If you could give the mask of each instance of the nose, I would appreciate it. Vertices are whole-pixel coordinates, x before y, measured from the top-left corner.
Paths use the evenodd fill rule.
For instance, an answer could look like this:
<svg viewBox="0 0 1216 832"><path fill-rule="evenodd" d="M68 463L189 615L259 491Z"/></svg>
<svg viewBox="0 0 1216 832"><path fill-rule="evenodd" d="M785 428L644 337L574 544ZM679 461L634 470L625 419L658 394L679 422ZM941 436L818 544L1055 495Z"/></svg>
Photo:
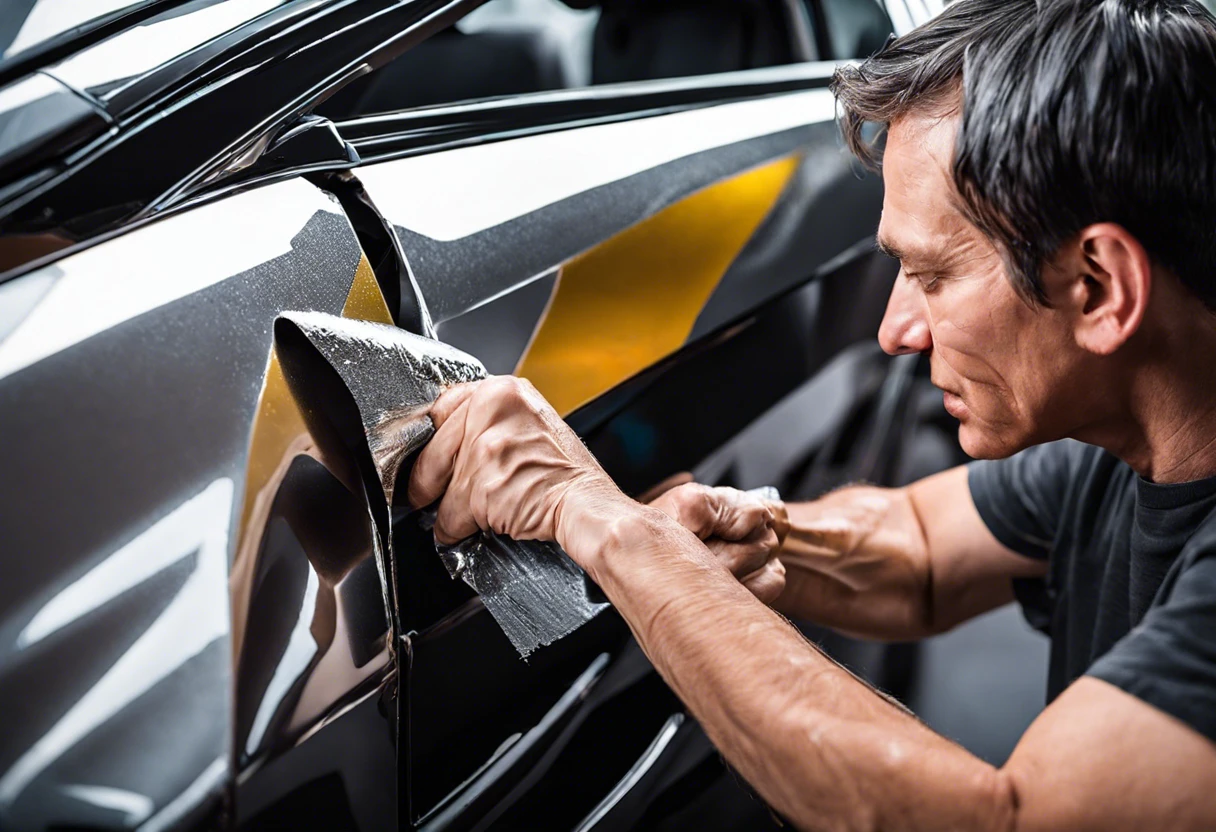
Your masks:
<svg viewBox="0 0 1216 832"><path fill-rule="evenodd" d="M923 297L910 280L899 274L893 287L878 335L880 345L885 352L891 355L897 355L928 352L932 346L932 338L925 310Z"/></svg>

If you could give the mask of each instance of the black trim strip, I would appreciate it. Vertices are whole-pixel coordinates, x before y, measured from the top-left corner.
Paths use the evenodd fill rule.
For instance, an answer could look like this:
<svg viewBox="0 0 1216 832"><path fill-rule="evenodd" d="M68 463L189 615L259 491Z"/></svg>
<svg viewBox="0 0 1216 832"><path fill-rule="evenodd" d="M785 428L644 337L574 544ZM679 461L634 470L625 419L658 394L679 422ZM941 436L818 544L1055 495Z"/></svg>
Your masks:
<svg viewBox="0 0 1216 832"><path fill-rule="evenodd" d="M815 62L693 78L636 82L491 99L358 118L338 123L339 134L356 148L365 164L462 146L617 121L649 117L786 93L827 88L837 63Z"/></svg>

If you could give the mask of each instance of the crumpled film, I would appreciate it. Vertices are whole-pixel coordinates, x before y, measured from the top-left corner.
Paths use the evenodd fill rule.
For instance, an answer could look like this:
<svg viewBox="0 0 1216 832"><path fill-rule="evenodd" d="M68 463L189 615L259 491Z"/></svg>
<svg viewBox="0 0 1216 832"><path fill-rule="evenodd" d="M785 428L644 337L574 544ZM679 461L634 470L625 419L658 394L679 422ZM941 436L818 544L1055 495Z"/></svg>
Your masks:
<svg viewBox="0 0 1216 832"><path fill-rule="evenodd" d="M439 554L450 575L459 578L476 591L521 655L526 657L538 647L547 645L571 633L610 605L590 599L585 573L556 543L535 541L520 542L491 533L484 533L452 546L439 546Z"/></svg>
<svg viewBox="0 0 1216 832"><path fill-rule="evenodd" d="M276 340L284 333L284 324L291 325L334 370L355 402L387 512L372 511L373 517L390 518L397 485L402 483L416 454L435 434L429 412L431 404L450 386L485 378L486 370L475 358L436 340L414 335L395 327L312 312L286 312L276 324ZM489 533L480 533L453 546L439 547L441 558L453 578L459 577L474 589L522 657L573 632L608 605L591 601L585 574L557 544L535 541L516 541ZM288 382L297 398L308 398L307 369L289 349L281 356ZM383 536L391 547L391 533ZM433 523L433 513L423 520Z"/></svg>

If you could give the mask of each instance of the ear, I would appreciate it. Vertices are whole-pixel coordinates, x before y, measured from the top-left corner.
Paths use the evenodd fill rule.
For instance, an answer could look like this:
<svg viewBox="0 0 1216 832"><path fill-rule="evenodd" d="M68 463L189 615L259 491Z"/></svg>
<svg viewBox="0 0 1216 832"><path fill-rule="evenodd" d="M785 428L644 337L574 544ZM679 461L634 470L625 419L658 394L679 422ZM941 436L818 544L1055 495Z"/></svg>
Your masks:
<svg viewBox="0 0 1216 832"><path fill-rule="evenodd" d="M1152 264L1147 252L1137 239L1121 226L1110 222L1085 227L1076 239L1075 258L1068 258L1075 273L1068 290L1068 303L1073 313L1075 338L1080 347L1097 355L1110 355L1126 343L1142 324L1149 302L1152 285Z"/></svg>

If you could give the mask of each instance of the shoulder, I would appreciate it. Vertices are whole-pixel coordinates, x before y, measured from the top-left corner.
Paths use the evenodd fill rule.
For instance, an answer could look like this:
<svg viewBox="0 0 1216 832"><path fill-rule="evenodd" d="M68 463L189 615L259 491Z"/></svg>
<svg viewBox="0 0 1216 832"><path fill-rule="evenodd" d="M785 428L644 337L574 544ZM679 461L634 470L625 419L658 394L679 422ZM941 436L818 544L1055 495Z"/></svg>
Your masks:
<svg viewBox="0 0 1216 832"><path fill-rule="evenodd" d="M1110 650L1090 667L1087 674L1119 687L1194 728L1212 741L1216 741L1216 640L1211 635L1216 632L1216 524L1209 518L1187 544L1144 619Z"/></svg>

